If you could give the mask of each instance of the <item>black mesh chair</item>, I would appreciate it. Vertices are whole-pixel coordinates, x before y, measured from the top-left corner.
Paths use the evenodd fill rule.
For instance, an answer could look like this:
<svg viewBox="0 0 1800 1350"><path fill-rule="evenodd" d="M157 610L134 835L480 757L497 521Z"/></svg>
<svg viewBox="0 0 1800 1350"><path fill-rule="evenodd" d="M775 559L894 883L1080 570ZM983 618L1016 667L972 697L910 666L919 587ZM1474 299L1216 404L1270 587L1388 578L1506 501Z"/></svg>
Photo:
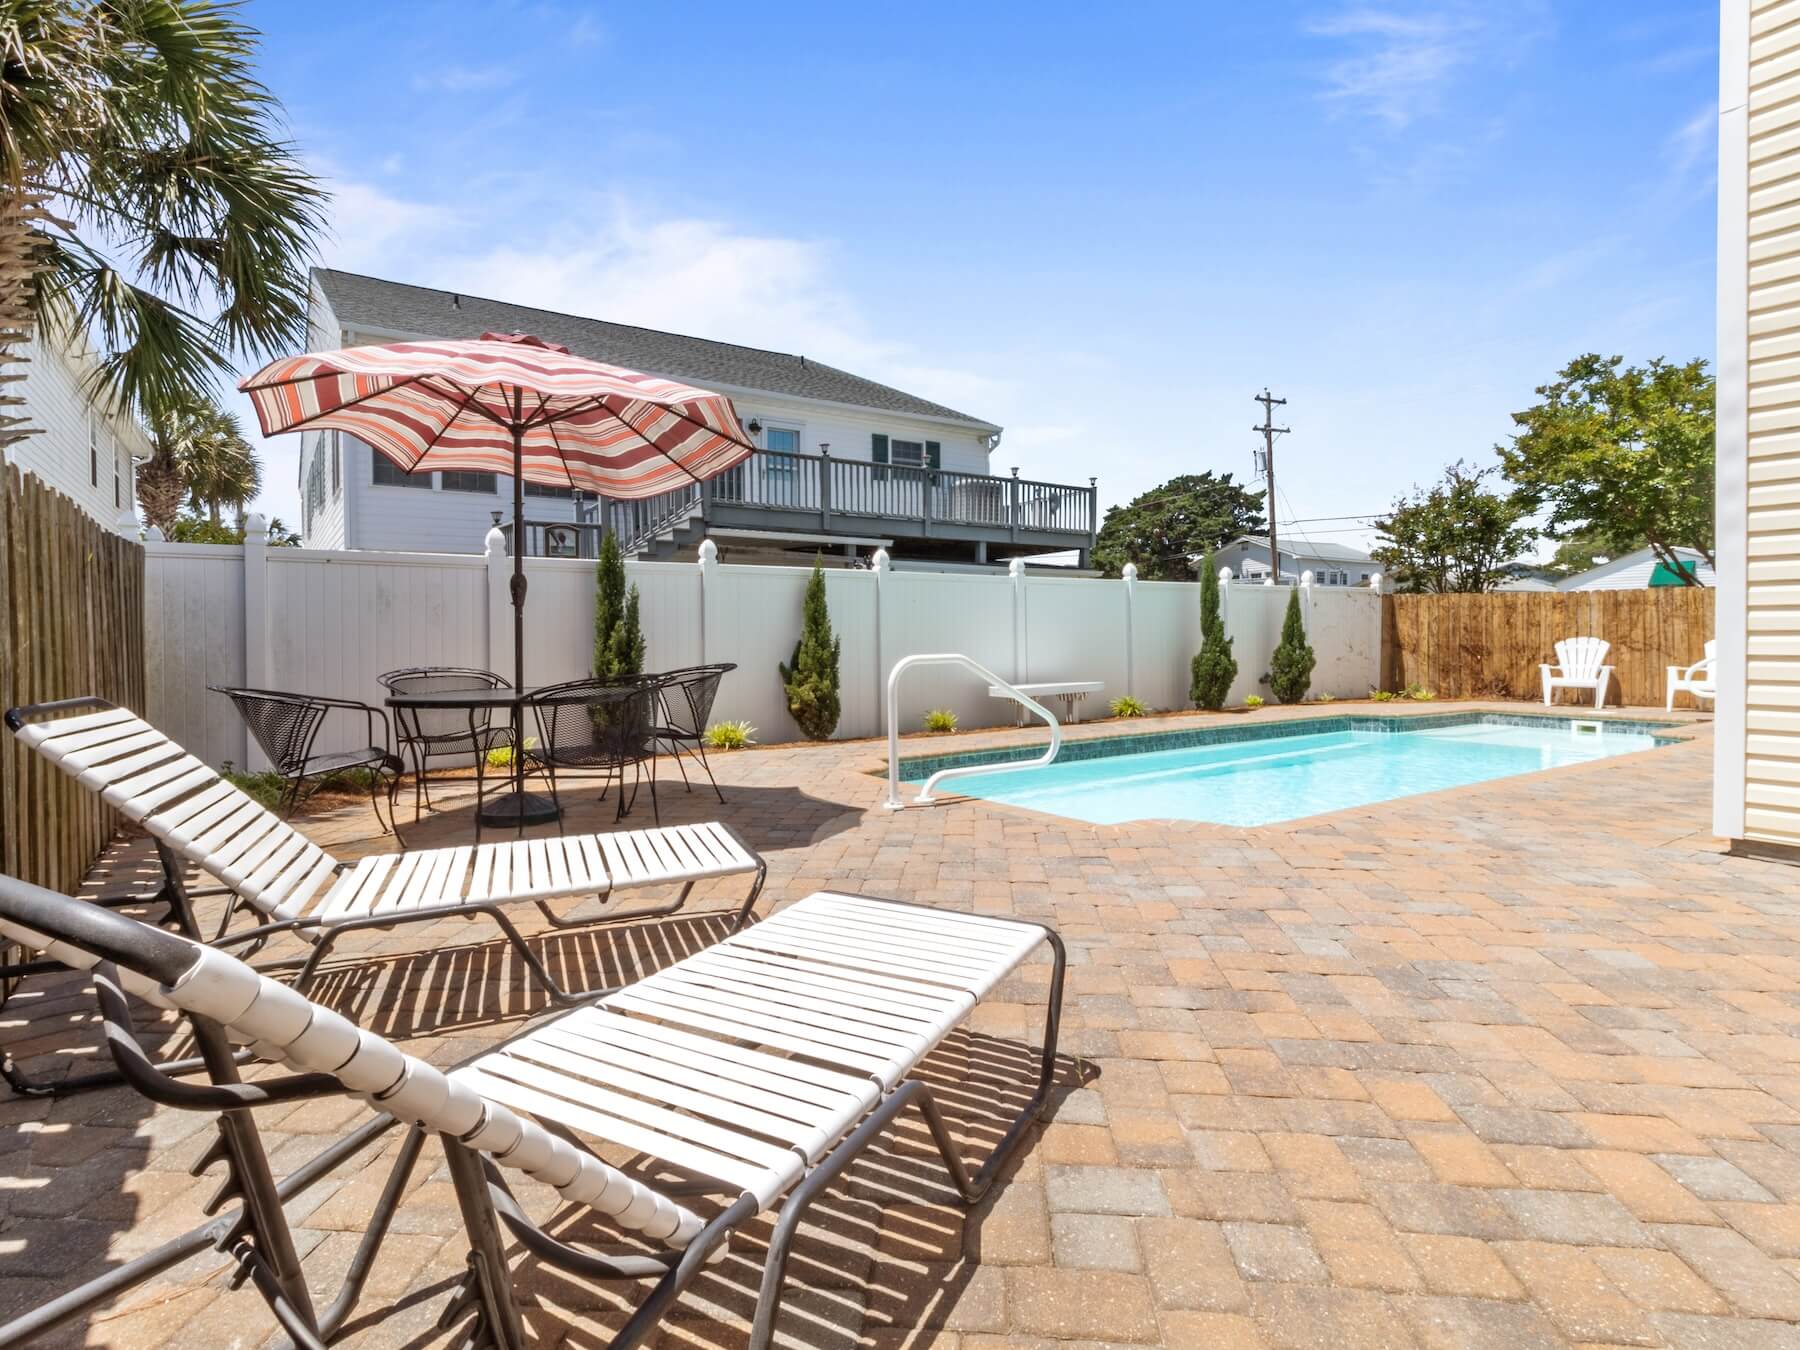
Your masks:
<svg viewBox="0 0 1800 1350"><path fill-rule="evenodd" d="M691 789L683 761L685 755L696 755L722 805L725 801L707 762L706 733L713 705L723 676L737 668L736 663L717 663L667 671L660 676L662 684L658 708L660 719L655 731L656 740L668 749L682 775L685 788Z"/></svg>
<svg viewBox="0 0 1800 1350"><path fill-rule="evenodd" d="M615 819L623 819L632 807L647 766L653 817L660 826L655 784L656 726L661 684L660 677L644 677L622 682L594 680L574 681L536 691L529 700L539 733L536 745L526 744L527 763L546 770L552 797L557 798L557 771L579 770L598 771L604 774L600 802L616 778L619 792ZM634 772L630 796L626 795L625 772L628 767Z"/></svg>
<svg viewBox="0 0 1800 1350"><path fill-rule="evenodd" d="M512 746L511 718L503 716L496 726L493 709L395 709L395 726L402 758L411 758L415 789L415 822L423 809L431 809L428 776L430 758L473 757L479 799L488 754L495 748ZM444 667L412 667L385 673L377 678L391 695L430 694L506 687L509 682L495 673L474 668Z"/></svg>
<svg viewBox="0 0 1800 1350"><path fill-rule="evenodd" d="M339 773L359 769L368 769L371 801L379 825L388 833L391 824L380 819L379 787L386 778L390 822L394 816L394 799L405 764L390 750L391 734L388 719L381 710L357 701L316 695L259 689L207 686L232 701L250 733L285 784L278 811L285 819L302 798L305 785ZM314 754L313 746L328 715L336 710L364 714L369 745L347 750ZM391 830L399 838L396 821Z"/></svg>

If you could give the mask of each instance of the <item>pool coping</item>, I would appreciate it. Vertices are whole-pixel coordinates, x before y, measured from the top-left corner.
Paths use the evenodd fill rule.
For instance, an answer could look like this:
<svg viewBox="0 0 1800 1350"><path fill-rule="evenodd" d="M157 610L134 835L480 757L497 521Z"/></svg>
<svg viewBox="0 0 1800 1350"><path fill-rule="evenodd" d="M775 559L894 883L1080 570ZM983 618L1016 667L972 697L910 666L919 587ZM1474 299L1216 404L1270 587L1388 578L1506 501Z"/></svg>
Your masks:
<svg viewBox="0 0 1800 1350"><path fill-rule="evenodd" d="M1057 763L1190 748L1205 745L1242 743L1355 730L1387 733L1465 725L1562 725L1589 723L1649 734L1660 743L1673 744L1689 739L1692 723L1671 719L1627 718L1616 715L1586 716L1554 711L1532 713L1463 709L1428 713L1341 713L1288 718L1249 725L1225 724L1063 739ZM995 767L1041 756L1045 742L1039 737L1023 743L986 746L931 755L901 756L898 767L901 782L919 783L942 769L981 765Z"/></svg>

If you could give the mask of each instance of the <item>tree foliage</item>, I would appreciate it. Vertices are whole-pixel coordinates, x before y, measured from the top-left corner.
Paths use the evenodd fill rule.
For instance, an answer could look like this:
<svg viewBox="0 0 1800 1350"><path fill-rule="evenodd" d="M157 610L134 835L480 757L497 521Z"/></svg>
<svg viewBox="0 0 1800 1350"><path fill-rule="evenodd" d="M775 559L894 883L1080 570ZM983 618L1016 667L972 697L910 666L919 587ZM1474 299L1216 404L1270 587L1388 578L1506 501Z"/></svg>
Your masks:
<svg viewBox="0 0 1800 1350"><path fill-rule="evenodd" d="M0 10L0 193L45 194L49 218L39 220L29 257L0 259L0 266L36 268L30 304L36 321L64 340L90 341L99 348L98 385L108 399L148 419L211 385L236 354L266 354L303 345L308 297L307 269L324 222L325 193L285 139L278 102L254 76L259 35L237 17L236 6L212 0L12 0Z"/></svg>
<svg viewBox="0 0 1800 1350"><path fill-rule="evenodd" d="M1200 597L1202 643L1191 664L1190 698L1198 707L1215 711L1223 707L1239 668L1232 653L1232 639L1226 634L1221 611L1220 585L1215 555L1209 552L1202 566Z"/></svg>
<svg viewBox="0 0 1800 1350"><path fill-rule="evenodd" d="M1505 567L1528 550L1537 533L1522 521L1529 510L1513 496L1483 487L1495 469L1475 470L1460 461L1449 466L1440 482L1399 500L1374 526L1383 541L1371 554L1395 579L1398 590L1433 593L1490 591L1506 577Z"/></svg>
<svg viewBox="0 0 1800 1350"><path fill-rule="evenodd" d="M1280 640L1272 656L1269 683L1273 694L1281 703L1297 703L1305 699L1316 662L1315 653L1308 643L1302 616L1299 588L1290 591Z"/></svg>
<svg viewBox="0 0 1800 1350"><path fill-rule="evenodd" d="M1135 563L1142 579L1186 580L1192 576L1190 558L1213 550L1241 534L1262 532L1267 526L1262 513L1263 495L1233 482L1231 473L1218 476L1208 471L1177 477L1123 505L1109 509L1099 531L1093 556L1095 564L1109 576L1119 576L1126 562Z"/></svg>
<svg viewBox="0 0 1800 1350"><path fill-rule="evenodd" d="M1590 570L1599 564L1595 560L1603 557L1609 560L1641 549L1647 546L1643 539L1614 538L1609 540L1587 531L1562 539L1545 566L1546 570L1565 577Z"/></svg>
<svg viewBox="0 0 1800 1350"><path fill-rule="evenodd" d="M147 422L153 449L151 460L138 469L136 488L145 519L171 537L183 505L203 515L215 531L223 527L222 512L228 506L240 514L261 488L261 466L252 446L245 440L238 418L208 398L190 393L171 407L160 409Z"/></svg>
<svg viewBox="0 0 1800 1350"><path fill-rule="evenodd" d="M816 560L804 597L802 631L789 664L777 664L790 713L808 740L827 740L835 730L841 713L839 670L841 640L833 635L828 612L823 566Z"/></svg>
<svg viewBox="0 0 1800 1350"><path fill-rule="evenodd" d="M1622 356L1604 358L1590 352L1569 363L1553 382L1537 389L1541 402L1513 416L1519 429L1509 446L1498 447L1502 464L1528 510L1548 509L1548 532L1557 537L1578 533L1597 539L1614 558L1646 543L1692 586L1700 583L1679 567L1678 547L1698 550L1710 565L1714 560L1714 380L1701 359L1674 365L1658 357L1642 367L1624 365Z"/></svg>
<svg viewBox="0 0 1800 1350"><path fill-rule="evenodd" d="M636 586L628 587L623 557L615 532L608 530L605 534L596 568L595 634L593 663L596 679L621 680L642 673L646 642L641 631L639 594Z"/></svg>

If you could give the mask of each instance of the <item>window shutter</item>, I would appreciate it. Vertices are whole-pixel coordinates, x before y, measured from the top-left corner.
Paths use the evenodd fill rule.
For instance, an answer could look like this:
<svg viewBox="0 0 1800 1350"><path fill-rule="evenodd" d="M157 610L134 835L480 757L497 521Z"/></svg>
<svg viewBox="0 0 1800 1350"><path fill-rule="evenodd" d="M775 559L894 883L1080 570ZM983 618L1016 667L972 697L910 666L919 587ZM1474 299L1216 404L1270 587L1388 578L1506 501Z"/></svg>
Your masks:
<svg viewBox="0 0 1800 1350"><path fill-rule="evenodd" d="M925 442L927 463L930 468L935 469L941 468L941 443L934 441Z"/></svg>
<svg viewBox="0 0 1800 1350"><path fill-rule="evenodd" d="M889 436L881 433L871 433L871 459L877 465L886 465L889 461ZM886 479L887 473L884 468L877 468L872 475L877 481Z"/></svg>

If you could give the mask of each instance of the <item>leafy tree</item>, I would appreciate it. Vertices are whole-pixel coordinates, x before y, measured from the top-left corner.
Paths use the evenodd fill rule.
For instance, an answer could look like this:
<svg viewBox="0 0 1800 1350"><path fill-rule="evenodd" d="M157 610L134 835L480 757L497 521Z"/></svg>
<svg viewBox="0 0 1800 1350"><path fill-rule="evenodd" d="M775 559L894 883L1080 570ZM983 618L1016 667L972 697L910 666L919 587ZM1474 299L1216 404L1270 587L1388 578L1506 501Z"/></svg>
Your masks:
<svg viewBox="0 0 1800 1350"><path fill-rule="evenodd" d="M1135 563L1144 579L1187 580L1192 576L1190 559L1208 552L1241 534L1261 532L1267 528L1262 512L1264 494L1250 491L1233 482L1230 472L1218 477L1210 471L1176 477L1125 505L1110 508L1099 530L1093 560L1108 576L1118 576L1127 562Z"/></svg>
<svg viewBox="0 0 1800 1350"><path fill-rule="evenodd" d="M1384 542L1370 554L1393 575L1400 590L1433 593L1489 591L1506 578L1506 565L1522 555L1535 538L1535 531L1519 522L1528 514L1526 506L1510 495L1488 490L1482 484L1495 470L1475 470L1459 461L1447 467L1442 481L1427 489L1416 489L1411 498L1401 497L1375 527Z"/></svg>
<svg viewBox="0 0 1800 1350"><path fill-rule="evenodd" d="M0 275L32 275L25 303L32 320L66 340L90 339L101 351L96 383L111 400L148 418L181 404L232 366L232 353L269 354L304 344L308 298L307 268L324 223L325 193L285 139L278 102L255 77L258 35L220 0L17 0L0 13L0 192L26 200L34 225L0 261Z"/></svg>
<svg viewBox="0 0 1800 1350"><path fill-rule="evenodd" d="M215 522L196 514L182 514L165 531L165 537L172 542L235 545L244 543L246 532L242 524L233 526ZM277 517L267 521L267 547L298 547L301 539Z"/></svg>
<svg viewBox="0 0 1800 1350"><path fill-rule="evenodd" d="M827 740L835 730L841 713L839 667L841 640L833 635L828 613L824 572L817 559L804 596L802 631L789 664L777 664L790 713L808 740Z"/></svg>
<svg viewBox="0 0 1800 1350"><path fill-rule="evenodd" d="M595 632L593 666L596 678L608 680L624 679L642 673L646 645L641 631L639 591L634 585L628 588L624 560L615 532L608 530L605 534L596 570Z"/></svg>
<svg viewBox="0 0 1800 1350"><path fill-rule="evenodd" d="M1280 641L1272 656L1269 683L1273 694L1281 703L1298 703L1305 698L1317 659L1307 640L1301 613L1299 588L1290 590Z"/></svg>
<svg viewBox="0 0 1800 1350"><path fill-rule="evenodd" d="M1555 538L1577 533L1593 537L1615 558L1645 543L1689 585L1701 584L1679 566L1678 547L1696 549L1711 565L1714 560L1714 380L1701 359L1678 365L1657 358L1642 367L1625 367L1621 356L1605 358L1589 353L1570 362L1552 383L1539 387L1540 403L1513 416L1519 429L1509 446L1498 447L1501 461L1524 506L1533 511L1548 508L1548 530Z"/></svg>
<svg viewBox="0 0 1800 1350"><path fill-rule="evenodd" d="M260 489L261 467L254 451L243 435L238 419L208 398L190 394L173 407L159 410L148 422L153 448L152 459L137 471L137 495L146 520L172 535L178 513L185 503L205 516L215 530L222 529L222 509L229 506L240 514Z"/></svg>
<svg viewBox="0 0 1800 1350"><path fill-rule="evenodd" d="M1191 664L1190 699L1199 707L1215 711L1223 707L1239 668L1232 653L1232 639L1226 634L1221 612L1220 587L1215 556L1210 551L1205 558L1202 569L1200 597L1202 644Z"/></svg>

